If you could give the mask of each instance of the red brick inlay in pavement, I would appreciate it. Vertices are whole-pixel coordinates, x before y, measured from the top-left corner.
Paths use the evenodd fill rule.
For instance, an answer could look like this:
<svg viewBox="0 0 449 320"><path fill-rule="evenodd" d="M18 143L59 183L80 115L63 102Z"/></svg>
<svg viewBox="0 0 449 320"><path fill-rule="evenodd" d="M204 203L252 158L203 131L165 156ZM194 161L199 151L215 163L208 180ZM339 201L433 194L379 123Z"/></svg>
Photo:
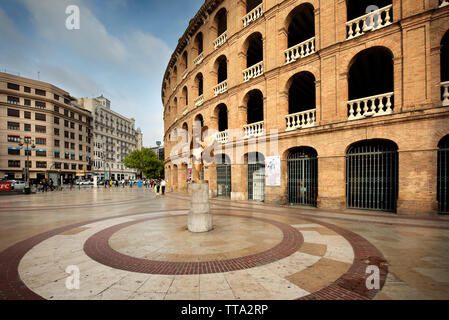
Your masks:
<svg viewBox="0 0 449 320"><path fill-rule="evenodd" d="M256 254L230 259L216 261L180 262L148 260L123 254L113 249L109 244L109 240L112 235L118 231L131 225L152 220L183 216L187 215L174 215L158 217L154 217L122 223L103 230L91 236L84 244L84 250L87 255L94 260L105 265L118 269L143 273L165 275L179 275L202 274L226 272L246 269L274 262L290 255L297 251L301 246L304 240L302 234L289 225L276 221L267 219L248 216L238 216L227 214L213 214L220 216L225 216L254 219L271 224L279 228L283 234L283 238L281 242L272 248Z"/></svg>

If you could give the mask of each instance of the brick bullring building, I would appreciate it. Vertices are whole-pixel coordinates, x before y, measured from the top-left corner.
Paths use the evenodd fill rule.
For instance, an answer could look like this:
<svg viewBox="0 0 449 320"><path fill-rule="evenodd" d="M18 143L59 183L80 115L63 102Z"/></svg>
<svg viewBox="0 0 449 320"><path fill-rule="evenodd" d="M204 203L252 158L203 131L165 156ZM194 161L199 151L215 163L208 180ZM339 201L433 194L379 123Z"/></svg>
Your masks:
<svg viewBox="0 0 449 320"><path fill-rule="evenodd" d="M210 186L210 196L257 200L274 203L307 205L335 209L347 208L377 210L413 215L448 214L449 79L449 0L312 0L308 1L292 0L207 0L190 22L168 64L162 86L165 133L165 170L169 190L185 192L189 189L186 179L189 166L188 145L195 127L204 126L217 132L217 140L223 151L215 151L216 161L207 165L203 173ZM280 156L280 185L267 185L265 159L272 156Z"/></svg>

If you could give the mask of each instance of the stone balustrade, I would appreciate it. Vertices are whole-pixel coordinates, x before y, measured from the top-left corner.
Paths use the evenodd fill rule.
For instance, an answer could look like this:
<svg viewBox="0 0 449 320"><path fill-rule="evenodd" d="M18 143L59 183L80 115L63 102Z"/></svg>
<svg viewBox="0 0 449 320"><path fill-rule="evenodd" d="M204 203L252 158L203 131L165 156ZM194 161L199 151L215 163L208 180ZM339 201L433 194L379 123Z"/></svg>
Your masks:
<svg viewBox="0 0 449 320"><path fill-rule="evenodd" d="M253 78L255 78L263 74L263 61L262 61L258 63L244 70L243 69L244 82L246 82Z"/></svg>
<svg viewBox="0 0 449 320"><path fill-rule="evenodd" d="M200 62L202 62L204 58L203 57L203 52L199 54L194 60L195 65L198 65L202 63Z"/></svg>
<svg viewBox="0 0 449 320"><path fill-rule="evenodd" d="M183 110L182 114L185 115L187 114L188 110L188 106L185 106L183 109Z"/></svg>
<svg viewBox="0 0 449 320"><path fill-rule="evenodd" d="M366 117L373 116L379 116L391 114L393 113L392 105L392 99L394 92L389 92L391 93L387 93L348 101L348 120L362 119Z"/></svg>
<svg viewBox="0 0 449 320"><path fill-rule="evenodd" d="M439 7L441 8L446 6L449 5L449 0L439 0Z"/></svg>
<svg viewBox="0 0 449 320"><path fill-rule="evenodd" d="M244 137L245 139L253 137L256 137L264 135L264 121L262 121L258 122L249 124L243 126L244 132Z"/></svg>
<svg viewBox="0 0 449 320"><path fill-rule="evenodd" d="M316 115L316 108L292 114L287 115L285 116L286 120L286 131L289 131L301 128L307 128L311 127L315 125Z"/></svg>
<svg viewBox="0 0 449 320"><path fill-rule="evenodd" d="M286 64L291 63L295 61L300 58L303 58L314 53L315 53L315 37L313 37L300 43L284 51L285 58L286 60Z"/></svg>
<svg viewBox="0 0 449 320"><path fill-rule="evenodd" d="M347 29L347 40L360 36L364 34L369 31L373 31L389 25L392 23L392 4L384 7L356 18L346 23Z"/></svg>
<svg viewBox="0 0 449 320"><path fill-rule="evenodd" d="M226 31L220 35L216 40L215 39L213 43L214 45L214 49L216 49L223 45L226 42L227 38L227 31Z"/></svg>
<svg viewBox="0 0 449 320"><path fill-rule="evenodd" d="M441 88L443 89L442 100L442 105L445 106L449 106L449 81L446 81L441 83Z"/></svg>
<svg viewBox="0 0 449 320"><path fill-rule="evenodd" d="M204 95L201 95L195 99L194 102L195 106L198 107L202 105L204 101Z"/></svg>
<svg viewBox="0 0 449 320"><path fill-rule="evenodd" d="M263 15L263 7L262 3L252 10L242 18L243 23L244 27L246 27L252 22L256 20Z"/></svg>
<svg viewBox="0 0 449 320"><path fill-rule="evenodd" d="M188 70L187 69L183 72L182 77L183 81L187 76L188 74Z"/></svg>
<svg viewBox="0 0 449 320"><path fill-rule="evenodd" d="M216 135L216 139L218 143L224 144L228 142L228 130L223 130L225 131L217 132Z"/></svg>
<svg viewBox="0 0 449 320"><path fill-rule="evenodd" d="M214 90L214 96L218 96L218 95L226 92L227 90L227 80L224 80L213 88Z"/></svg>

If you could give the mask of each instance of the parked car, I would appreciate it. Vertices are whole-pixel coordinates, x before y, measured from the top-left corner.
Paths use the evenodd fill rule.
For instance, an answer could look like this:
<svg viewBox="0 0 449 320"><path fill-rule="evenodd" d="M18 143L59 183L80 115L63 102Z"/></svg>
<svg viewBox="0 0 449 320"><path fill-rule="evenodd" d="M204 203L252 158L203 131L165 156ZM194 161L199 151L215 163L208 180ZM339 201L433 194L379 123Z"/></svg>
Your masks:
<svg viewBox="0 0 449 320"><path fill-rule="evenodd" d="M11 185L12 189L17 190L23 190L25 187L25 182L20 180L10 180L7 182L11 182Z"/></svg>

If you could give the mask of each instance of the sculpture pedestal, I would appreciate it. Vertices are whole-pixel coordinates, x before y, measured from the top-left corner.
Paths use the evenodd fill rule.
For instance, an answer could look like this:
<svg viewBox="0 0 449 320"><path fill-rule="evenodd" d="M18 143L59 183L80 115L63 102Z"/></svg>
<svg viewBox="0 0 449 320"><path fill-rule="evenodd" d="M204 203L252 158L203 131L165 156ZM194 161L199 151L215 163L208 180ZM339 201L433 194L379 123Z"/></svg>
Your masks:
<svg viewBox="0 0 449 320"><path fill-rule="evenodd" d="M192 195L191 208L188 215L188 231L196 233L209 231L213 229L213 223L212 214L210 210L209 199L209 186L207 182L202 182L200 183L195 183L191 184Z"/></svg>

